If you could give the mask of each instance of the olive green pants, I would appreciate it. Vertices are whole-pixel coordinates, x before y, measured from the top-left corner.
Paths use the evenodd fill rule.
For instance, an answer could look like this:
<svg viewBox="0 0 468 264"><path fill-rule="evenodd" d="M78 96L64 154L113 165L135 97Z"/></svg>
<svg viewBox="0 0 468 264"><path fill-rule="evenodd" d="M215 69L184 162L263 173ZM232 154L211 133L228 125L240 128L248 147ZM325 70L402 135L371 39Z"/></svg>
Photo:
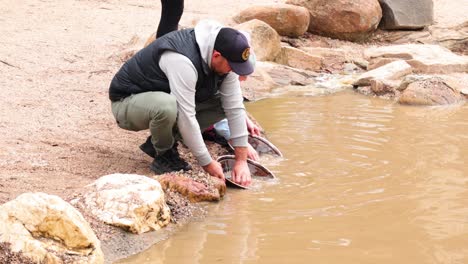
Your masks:
<svg viewBox="0 0 468 264"><path fill-rule="evenodd" d="M164 152L172 147L175 140L181 138L177 130L176 122L177 118L177 104L176 99L173 95L162 92L144 92L146 93L135 94L118 101L112 103L112 112L116 120L119 127L131 131L139 131L149 129L152 137L152 142L155 149L158 153ZM225 118L225 114L218 96L201 103L196 103L196 117L200 127L201 132L213 124Z"/></svg>

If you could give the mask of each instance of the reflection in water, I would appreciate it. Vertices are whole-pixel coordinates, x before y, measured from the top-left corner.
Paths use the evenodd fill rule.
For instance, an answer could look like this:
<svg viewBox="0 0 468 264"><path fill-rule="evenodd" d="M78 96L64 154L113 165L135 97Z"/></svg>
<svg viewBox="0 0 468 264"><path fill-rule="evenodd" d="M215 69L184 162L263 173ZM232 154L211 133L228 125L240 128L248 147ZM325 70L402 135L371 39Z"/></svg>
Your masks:
<svg viewBox="0 0 468 264"><path fill-rule="evenodd" d="M468 106L446 107L410 107L383 100L356 95L348 90L332 95L313 97L275 98L248 105L249 110L265 128L271 141L280 148L285 157L281 160L268 158L262 161L279 179L275 182L261 183L260 187L249 191L229 189L226 198L218 204L209 204L209 216L202 221L189 224L168 240L160 243L143 253L122 261L121 263L362 263L468 263L468 167L465 163L468 156Z"/></svg>

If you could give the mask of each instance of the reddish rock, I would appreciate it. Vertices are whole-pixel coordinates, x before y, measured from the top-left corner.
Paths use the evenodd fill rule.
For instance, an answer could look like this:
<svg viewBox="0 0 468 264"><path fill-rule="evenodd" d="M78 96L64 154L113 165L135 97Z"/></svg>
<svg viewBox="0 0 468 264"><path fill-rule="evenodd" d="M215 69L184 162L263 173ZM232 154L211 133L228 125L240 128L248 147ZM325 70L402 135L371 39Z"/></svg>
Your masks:
<svg viewBox="0 0 468 264"><path fill-rule="evenodd" d="M464 101L463 97L459 91L449 86L443 79L436 77L430 78L414 82L409 84L407 88L404 90L399 99L399 103L403 104L416 105L444 105L451 104L460 103Z"/></svg>
<svg viewBox="0 0 468 264"><path fill-rule="evenodd" d="M168 189L179 193L188 198L191 202L212 201L219 201L224 195L226 191L226 186L224 181L214 177L205 178L203 182L195 180L195 179L172 173L159 176L158 180L164 190Z"/></svg>
<svg viewBox="0 0 468 264"><path fill-rule="evenodd" d="M371 80L370 82L370 86L372 91L375 95L382 96L393 97L397 95L398 95L398 88L400 84L400 81L384 80Z"/></svg>
<svg viewBox="0 0 468 264"><path fill-rule="evenodd" d="M285 4L277 4L273 5L261 5L248 7L240 12L234 19L237 23L242 23L253 19L257 19L263 21L268 24L277 31L277 33L284 36L297 37L302 36L307 31L309 24L309 12L306 8L298 6Z"/></svg>

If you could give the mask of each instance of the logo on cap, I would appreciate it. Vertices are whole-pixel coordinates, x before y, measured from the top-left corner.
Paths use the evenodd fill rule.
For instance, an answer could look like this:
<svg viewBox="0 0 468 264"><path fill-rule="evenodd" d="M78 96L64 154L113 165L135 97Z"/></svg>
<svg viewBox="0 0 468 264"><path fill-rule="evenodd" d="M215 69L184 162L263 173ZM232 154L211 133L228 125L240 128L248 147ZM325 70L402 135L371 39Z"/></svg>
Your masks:
<svg viewBox="0 0 468 264"><path fill-rule="evenodd" d="M250 48L246 48L242 53L242 59L245 61L247 61L250 55Z"/></svg>

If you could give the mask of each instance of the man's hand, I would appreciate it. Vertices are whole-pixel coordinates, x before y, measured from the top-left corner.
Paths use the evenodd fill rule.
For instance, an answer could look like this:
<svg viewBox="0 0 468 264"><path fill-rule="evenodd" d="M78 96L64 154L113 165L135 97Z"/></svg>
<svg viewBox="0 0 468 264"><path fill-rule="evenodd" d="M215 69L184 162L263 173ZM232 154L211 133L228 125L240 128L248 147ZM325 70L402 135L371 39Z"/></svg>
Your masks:
<svg viewBox="0 0 468 264"><path fill-rule="evenodd" d="M213 160L207 165L203 166L203 169L212 176L215 177L225 180L224 175L221 164L218 162L214 160Z"/></svg>
<svg viewBox="0 0 468 264"><path fill-rule="evenodd" d="M260 128L256 125L246 116L246 122L248 131L251 135L255 136L259 136L261 135L260 130Z"/></svg>
<svg viewBox="0 0 468 264"><path fill-rule="evenodd" d="M233 181L244 186L246 186L250 185L251 181L251 176L250 171L247 164L247 154L248 152L247 147L235 147L235 155L236 159L232 173L232 177Z"/></svg>
<svg viewBox="0 0 468 264"><path fill-rule="evenodd" d="M259 160L259 156L257 152L252 146L251 144L248 144L247 149L247 157L252 160L256 161Z"/></svg>

